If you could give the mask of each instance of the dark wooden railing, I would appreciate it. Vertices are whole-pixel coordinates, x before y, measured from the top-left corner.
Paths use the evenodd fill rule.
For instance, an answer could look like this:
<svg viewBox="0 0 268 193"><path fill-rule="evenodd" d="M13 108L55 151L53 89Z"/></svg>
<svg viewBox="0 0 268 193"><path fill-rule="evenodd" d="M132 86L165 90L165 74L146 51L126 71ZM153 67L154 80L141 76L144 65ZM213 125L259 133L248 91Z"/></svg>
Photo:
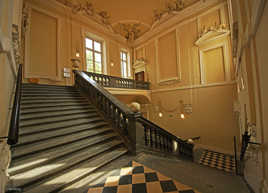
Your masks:
<svg viewBox="0 0 268 193"><path fill-rule="evenodd" d="M140 117L136 119L139 122L143 125L144 129L144 135L145 145L154 148L165 151L170 152L175 152L174 146L174 142L182 143L183 141L175 136L171 134L157 125L150 121L142 117Z"/></svg>
<svg viewBox="0 0 268 193"><path fill-rule="evenodd" d="M83 72L85 73L91 78L104 87L123 88L132 89L136 89L149 90L150 86L150 83L148 82L140 81L136 81L132 79L129 79L117 77L100 74L89 72Z"/></svg>
<svg viewBox="0 0 268 193"><path fill-rule="evenodd" d="M157 149L161 151L168 152L175 154L185 155L185 156L193 158L193 144L188 142L188 139L184 140L177 137L165 130L160 127L154 123L142 117L138 117L136 120L143 125L144 129L144 137L145 145ZM200 139L200 137L199 137L195 137L190 139L195 140ZM176 146L174 145L177 144Z"/></svg>
<svg viewBox="0 0 268 193"><path fill-rule="evenodd" d="M20 63L18 70L16 84L15 92L14 103L12 109L10 125L9 132L7 137L1 137L3 140L3 138L7 138L7 144L12 145L14 145L18 143L19 129L20 111L21 92L22 74L22 66Z"/></svg>
<svg viewBox="0 0 268 193"><path fill-rule="evenodd" d="M113 122L114 127L119 129L123 135L128 136L132 143L131 151L135 149L136 137L136 123L139 122L143 126L144 130L144 135L145 145L158 150L174 154L178 153L192 157L193 144L189 143L188 144L188 140L183 140L177 137L165 130L160 127L154 123L142 117L140 113L136 113L132 112L130 108L121 102L101 86L102 85L106 86L101 79L101 84L100 86L97 81L93 79L93 77L84 72L74 71L75 77L75 83L76 87L87 93L90 99L100 111L104 114L105 118ZM177 143L177 150L174 144ZM200 138L198 137L192 139L194 140Z"/></svg>
<svg viewBox="0 0 268 193"><path fill-rule="evenodd" d="M134 145L136 138L136 117L138 114L131 111L129 107L122 103L116 98L101 86L98 84L85 73L84 72L74 71L75 77L75 86L87 94L92 103L102 112L106 119L111 121L114 127L119 129L124 136L128 136L128 138ZM134 151L134 146L128 148L132 151Z"/></svg>

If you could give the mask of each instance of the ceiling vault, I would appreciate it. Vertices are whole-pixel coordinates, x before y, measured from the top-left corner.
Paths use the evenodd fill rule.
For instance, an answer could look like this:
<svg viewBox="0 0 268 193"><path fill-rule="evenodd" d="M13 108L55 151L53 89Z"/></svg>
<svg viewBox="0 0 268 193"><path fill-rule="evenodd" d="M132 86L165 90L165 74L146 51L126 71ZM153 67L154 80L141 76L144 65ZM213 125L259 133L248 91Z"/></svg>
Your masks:
<svg viewBox="0 0 268 193"><path fill-rule="evenodd" d="M102 0L103 6L99 3L101 1L91 0L54 0L71 9L74 14L82 14L107 28L111 32L123 36L128 42L132 42L140 37L147 32L153 29L177 14L184 9L201 0L151 0L149 4L144 5L137 2L137 7L133 7L133 0L126 1L118 0L112 4L104 0ZM118 11L122 11L121 17L118 16L115 20L114 15L118 14ZM115 10L105 10L105 7L107 8L115 6ZM119 8L123 3L123 9ZM144 14L139 14L142 10ZM118 2L117 6L113 5ZM139 1L144 3L144 1ZM110 5L106 5L107 3Z"/></svg>

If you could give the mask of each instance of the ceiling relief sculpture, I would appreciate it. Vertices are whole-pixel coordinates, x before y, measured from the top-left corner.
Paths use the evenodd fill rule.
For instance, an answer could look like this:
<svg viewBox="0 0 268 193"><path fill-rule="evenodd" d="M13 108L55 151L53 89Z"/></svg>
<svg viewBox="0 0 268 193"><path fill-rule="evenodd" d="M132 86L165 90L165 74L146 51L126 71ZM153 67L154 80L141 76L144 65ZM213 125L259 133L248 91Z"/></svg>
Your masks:
<svg viewBox="0 0 268 193"><path fill-rule="evenodd" d="M92 19L98 23L103 25L107 28L112 32L114 32L111 25L110 21L110 16L107 11L103 10L99 10L95 8L91 2L84 0L77 1L67 0L55 0L58 2L70 8L74 14L83 14L87 16Z"/></svg>
<svg viewBox="0 0 268 193"><path fill-rule="evenodd" d="M142 36L145 33L153 29L157 26L174 16L182 10L201 0L136 0L117 0L116 3L114 1L100 0L55 0L58 2L70 8L74 14L82 14L92 19L96 22L102 25L112 32L120 35L130 42L135 40Z"/></svg>
<svg viewBox="0 0 268 193"><path fill-rule="evenodd" d="M114 25L113 26L114 31L119 34L123 36L127 41L131 41L130 42L135 40L141 36L146 32L149 30L150 30L150 26L148 26L139 22L137 22L133 21L129 22L125 21L127 22L118 23Z"/></svg>

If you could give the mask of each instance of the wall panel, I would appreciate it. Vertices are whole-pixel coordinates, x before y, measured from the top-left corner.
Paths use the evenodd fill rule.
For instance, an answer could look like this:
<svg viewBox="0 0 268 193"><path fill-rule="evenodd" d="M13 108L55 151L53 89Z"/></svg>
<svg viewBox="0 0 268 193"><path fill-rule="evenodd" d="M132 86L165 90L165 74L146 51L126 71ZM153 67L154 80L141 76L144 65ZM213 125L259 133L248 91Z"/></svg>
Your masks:
<svg viewBox="0 0 268 193"><path fill-rule="evenodd" d="M55 18L40 12L32 8L31 16L30 35L30 48L29 52L30 58L28 65L28 69L27 73L31 74L33 76L48 77L55 78L57 75L57 37L57 19Z"/></svg>
<svg viewBox="0 0 268 193"><path fill-rule="evenodd" d="M157 49L158 55L158 70L159 80L160 82L164 81L171 80L177 77L178 68L177 63L177 50L176 31L173 31L163 36L158 39L158 51Z"/></svg>

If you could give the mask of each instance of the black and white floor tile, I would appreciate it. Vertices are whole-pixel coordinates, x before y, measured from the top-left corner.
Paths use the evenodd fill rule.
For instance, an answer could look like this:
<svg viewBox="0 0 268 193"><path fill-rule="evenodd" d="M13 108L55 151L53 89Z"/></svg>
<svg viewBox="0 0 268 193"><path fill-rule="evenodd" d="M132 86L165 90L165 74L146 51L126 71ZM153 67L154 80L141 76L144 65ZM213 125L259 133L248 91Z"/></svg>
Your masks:
<svg viewBox="0 0 268 193"><path fill-rule="evenodd" d="M165 176L160 173L145 166L134 161L132 161L128 166L121 168L118 172L107 178L102 182L93 186L89 186L88 193L167 193L165 192L174 193L199 193L199 192L170 178Z"/></svg>
<svg viewBox="0 0 268 193"><path fill-rule="evenodd" d="M202 153L201 158L200 156L199 164L214 168L228 172L233 173L235 172L235 160L233 156L221 153L208 150L204 150Z"/></svg>

